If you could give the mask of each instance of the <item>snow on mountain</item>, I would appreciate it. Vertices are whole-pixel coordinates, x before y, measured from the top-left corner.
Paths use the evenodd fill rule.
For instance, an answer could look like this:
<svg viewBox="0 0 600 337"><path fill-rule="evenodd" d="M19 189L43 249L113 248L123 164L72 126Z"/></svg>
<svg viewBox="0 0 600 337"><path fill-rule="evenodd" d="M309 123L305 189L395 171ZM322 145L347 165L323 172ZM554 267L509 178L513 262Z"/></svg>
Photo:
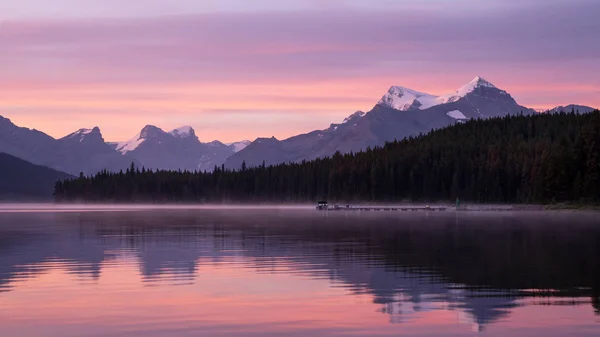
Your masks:
<svg viewBox="0 0 600 337"><path fill-rule="evenodd" d="M236 153L243 150L244 149L249 145L250 145L251 141L247 140L245 140L243 141L231 143L228 143L227 146L231 147L234 151Z"/></svg>
<svg viewBox="0 0 600 337"><path fill-rule="evenodd" d="M129 140L124 142L119 142L116 148L117 151L123 154L126 154L135 150L149 139L155 139L160 145L162 142L161 137L174 137L180 139L185 139L191 136L195 135L193 128L189 126L184 126L173 130L168 133L153 125L147 125L135 136Z"/></svg>
<svg viewBox="0 0 600 337"><path fill-rule="evenodd" d="M78 142L83 142L83 141L87 135L94 133L95 134L100 134L100 131L98 127L94 127L93 129L82 128L77 131L70 134L63 138L71 139L76 138L80 141Z"/></svg>
<svg viewBox="0 0 600 337"><path fill-rule="evenodd" d="M478 76L473 79L473 80L462 87L456 91L455 96L462 97L466 96L469 93L473 92L476 88L481 87L495 88L497 89L498 88L491 83L483 78L479 76Z"/></svg>
<svg viewBox="0 0 600 337"><path fill-rule="evenodd" d="M536 112L520 105L505 91L498 88L479 76L450 94L437 96L398 86L392 87L368 113L356 112L339 124L331 124L328 129L316 130L279 141L260 139L228 158L224 166L231 169L239 169L244 161L248 167L261 165L263 161L268 165L289 162L297 162L330 156L337 152L343 153L356 152L371 147L380 146L388 142L414 136L475 118L489 118L520 114L532 114Z"/></svg>
<svg viewBox="0 0 600 337"><path fill-rule="evenodd" d="M191 136L195 134L194 131L194 129L190 126L182 126L182 127L175 129L169 132L171 135L182 138L186 138Z"/></svg>
<svg viewBox="0 0 600 337"><path fill-rule="evenodd" d="M90 133L94 130L93 129L89 129L83 128L69 135L71 138L75 136L81 135L85 135Z"/></svg>
<svg viewBox="0 0 600 337"><path fill-rule="evenodd" d="M443 104L454 102L464 97L476 89L481 87L496 88L495 86L478 75L471 81L454 92L446 95L437 96L398 86L392 86L377 104L400 111L415 110L423 110Z"/></svg>
<svg viewBox="0 0 600 337"><path fill-rule="evenodd" d="M223 163L226 158L234 154L234 149L218 141L203 144L197 137L193 128L189 126L184 126L167 132L153 125L147 125L134 137L128 141L117 144L116 149L120 153L134 158L147 168L152 169L202 171L211 170Z"/></svg>
<svg viewBox="0 0 600 337"><path fill-rule="evenodd" d="M116 150L124 155L127 153L132 151L139 147L146 139L141 136L141 133L138 133L136 136L129 140L124 142L121 142L117 143Z"/></svg>
<svg viewBox="0 0 600 337"><path fill-rule="evenodd" d="M447 115L452 118L460 120L463 119L467 119L467 118L461 111L457 110L455 110L448 112Z"/></svg>
<svg viewBox="0 0 600 337"><path fill-rule="evenodd" d="M438 104L436 101L437 97L429 94L398 86L392 86L389 90L378 103L380 105L392 108L396 110L405 111L413 109L423 109Z"/></svg>

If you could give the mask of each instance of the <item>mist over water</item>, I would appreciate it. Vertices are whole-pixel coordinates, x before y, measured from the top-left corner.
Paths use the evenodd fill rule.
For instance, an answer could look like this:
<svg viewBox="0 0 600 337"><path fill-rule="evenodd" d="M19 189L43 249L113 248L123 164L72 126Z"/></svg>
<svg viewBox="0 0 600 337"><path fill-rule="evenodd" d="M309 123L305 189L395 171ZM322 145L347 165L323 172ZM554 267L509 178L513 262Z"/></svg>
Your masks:
<svg viewBox="0 0 600 337"><path fill-rule="evenodd" d="M597 213L561 212L373 212L317 212L312 205L284 206L178 206L0 205L0 336L396 336L400 335L445 336L596 336L600 331L600 228Z"/></svg>
<svg viewBox="0 0 600 337"><path fill-rule="evenodd" d="M73 204L66 203L62 204L46 203L0 203L0 212L22 211L35 212L49 211L54 212L66 212L73 211L77 212L100 211L137 211L160 210L220 210L243 209L251 210L266 209L314 209L313 204L297 204L293 205L269 204L177 204L80 204L75 203Z"/></svg>

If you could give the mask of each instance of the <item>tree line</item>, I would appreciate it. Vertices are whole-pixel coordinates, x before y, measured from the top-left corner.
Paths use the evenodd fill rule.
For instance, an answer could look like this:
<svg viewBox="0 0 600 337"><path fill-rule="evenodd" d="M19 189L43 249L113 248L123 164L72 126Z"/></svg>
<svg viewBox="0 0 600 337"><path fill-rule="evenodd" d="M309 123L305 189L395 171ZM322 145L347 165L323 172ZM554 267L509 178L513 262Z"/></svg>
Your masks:
<svg viewBox="0 0 600 337"><path fill-rule="evenodd" d="M508 203L542 203L569 202L589 204L600 204L600 111L595 111L587 114L567 113L510 116L481 120L473 120L433 131L427 134L387 143L383 146L347 154L337 153L330 157L294 163L254 167L244 165L235 171L216 166L212 172L149 170L132 166L124 172L113 173L104 171L92 176L81 175L77 178L56 182L54 195L57 202L146 202L158 203L179 202L312 202L321 199L337 202L367 201L382 202L417 201L452 201L458 198L469 202Z"/></svg>

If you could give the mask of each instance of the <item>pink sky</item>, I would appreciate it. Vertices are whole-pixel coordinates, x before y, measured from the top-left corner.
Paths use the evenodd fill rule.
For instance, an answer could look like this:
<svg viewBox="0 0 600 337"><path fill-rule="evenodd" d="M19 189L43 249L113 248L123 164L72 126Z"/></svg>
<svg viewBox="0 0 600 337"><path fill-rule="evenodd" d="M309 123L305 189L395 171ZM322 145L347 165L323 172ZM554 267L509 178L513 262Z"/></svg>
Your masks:
<svg viewBox="0 0 600 337"><path fill-rule="evenodd" d="M437 94L451 92L479 75L512 94L520 104L535 108L546 108L573 103L600 107L600 24L593 16L600 11L600 3L592 0L519 1L515 0L479 2L462 0L451 3L445 0L349 1L306 2L301 4L291 1L255 1L256 8L231 0L220 2L174 0L171 7L163 8L164 3L151 1L147 7L137 0L120 9L116 1L107 1L104 7L77 5L71 0L58 0L52 10L35 0L25 0L17 4L9 0L0 0L0 10L9 16L0 26L0 115L10 118L15 124L41 130L55 137L61 137L79 128L100 126L106 141L129 139L148 123L168 130L183 125L192 125L202 141L220 140L225 142L273 136L283 138L315 129L323 129L358 110L369 110L392 84Z"/></svg>

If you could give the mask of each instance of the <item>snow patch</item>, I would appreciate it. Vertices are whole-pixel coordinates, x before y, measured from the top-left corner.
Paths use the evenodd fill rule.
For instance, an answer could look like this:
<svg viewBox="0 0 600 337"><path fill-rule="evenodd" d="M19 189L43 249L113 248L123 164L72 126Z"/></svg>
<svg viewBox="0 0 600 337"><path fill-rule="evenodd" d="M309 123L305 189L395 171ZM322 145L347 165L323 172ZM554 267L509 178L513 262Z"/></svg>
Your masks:
<svg viewBox="0 0 600 337"><path fill-rule="evenodd" d="M87 134L92 133L93 129L81 129L77 131L76 134L82 135L86 135Z"/></svg>
<svg viewBox="0 0 600 337"><path fill-rule="evenodd" d="M412 108L423 109L436 105L441 104L436 102L437 97L429 94L398 86L392 86L377 104L386 106L396 110L405 111Z"/></svg>
<svg viewBox="0 0 600 337"><path fill-rule="evenodd" d="M86 135L93 133L94 131L98 131L99 133L99 129L95 128L93 129L89 129L83 128L67 136L67 138L73 139L72 138L80 137L79 138L79 140L80 144L84 140Z"/></svg>
<svg viewBox="0 0 600 337"><path fill-rule="evenodd" d="M477 88L481 87L496 88L495 86L478 75L471 81L454 92L449 94L438 96L433 95L398 86L391 87L378 103L380 105L392 108L396 110L405 111L413 109L425 110L431 107L456 101L464 97L468 94L472 92Z"/></svg>
<svg viewBox="0 0 600 337"><path fill-rule="evenodd" d="M168 133L176 137L182 138L186 138L190 136L194 131L192 127L190 126L182 126L182 127L175 129Z"/></svg>
<svg viewBox="0 0 600 337"><path fill-rule="evenodd" d="M248 140L243 140L245 141L236 142L227 144L228 146L233 147L234 152L239 152L246 148L251 142Z"/></svg>
<svg viewBox="0 0 600 337"><path fill-rule="evenodd" d="M141 134L138 134L133 138L128 141L118 143L116 150L124 155L129 152L133 151L141 145L146 139L141 136Z"/></svg>
<svg viewBox="0 0 600 337"><path fill-rule="evenodd" d="M93 129L87 129L83 128L73 133L68 136L70 138L79 137L77 136L84 138L82 137L93 132Z"/></svg>
<svg viewBox="0 0 600 337"><path fill-rule="evenodd" d="M461 111L457 110L454 110L449 112L446 114L450 117L458 120L467 119L467 118Z"/></svg>
<svg viewBox="0 0 600 337"><path fill-rule="evenodd" d="M460 97L463 97L469 93L473 92L476 88L481 87L496 88L495 86L486 80L479 76L475 78L470 82L464 86L458 89L455 94Z"/></svg>

